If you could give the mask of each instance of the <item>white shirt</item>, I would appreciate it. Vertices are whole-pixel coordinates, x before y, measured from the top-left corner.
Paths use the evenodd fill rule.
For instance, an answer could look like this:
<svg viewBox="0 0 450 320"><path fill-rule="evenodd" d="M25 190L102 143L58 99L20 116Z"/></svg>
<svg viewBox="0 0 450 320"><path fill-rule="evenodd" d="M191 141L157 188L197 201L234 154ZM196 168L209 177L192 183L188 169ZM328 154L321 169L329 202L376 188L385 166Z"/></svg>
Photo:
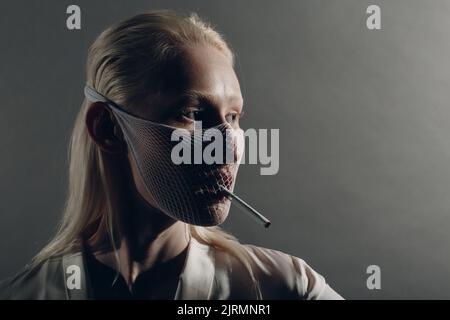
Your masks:
<svg viewBox="0 0 450 320"><path fill-rule="evenodd" d="M180 276L175 298L183 300L188 299L236 299L344 299L330 287L322 276L316 272L302 259L277 251L250 245L245 245L251 256L251 266L258 285L254 284L246 268L239 260L229 253L201 243L191 237L184 266ZM59 257L51 258L36 270L30 270L26 269L10 280L2 283L0 287L0 297L8 299L92 299L92 292L84 252L79 252ZM78 288L69 289L66 285L72 273L66 270L73 270L73 266L77 266L81 276Z"/></svg>

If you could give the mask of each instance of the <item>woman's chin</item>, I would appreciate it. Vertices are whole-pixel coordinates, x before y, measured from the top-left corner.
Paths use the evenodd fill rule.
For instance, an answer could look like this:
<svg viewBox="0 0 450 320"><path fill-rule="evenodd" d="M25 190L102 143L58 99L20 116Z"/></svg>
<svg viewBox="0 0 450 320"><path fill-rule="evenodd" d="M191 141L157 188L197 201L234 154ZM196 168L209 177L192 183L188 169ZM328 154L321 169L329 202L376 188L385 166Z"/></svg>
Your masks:
<svg viewBox="0 0 450 320"><path fill-rule="evenodd" d="M216 226L221 224L225 221L228 216L230 208L231 200L226 200L224 201L220 201L210 204L209 204L199 211L197 217L196 221L184 221L190 224L207 227Z"/></svg>

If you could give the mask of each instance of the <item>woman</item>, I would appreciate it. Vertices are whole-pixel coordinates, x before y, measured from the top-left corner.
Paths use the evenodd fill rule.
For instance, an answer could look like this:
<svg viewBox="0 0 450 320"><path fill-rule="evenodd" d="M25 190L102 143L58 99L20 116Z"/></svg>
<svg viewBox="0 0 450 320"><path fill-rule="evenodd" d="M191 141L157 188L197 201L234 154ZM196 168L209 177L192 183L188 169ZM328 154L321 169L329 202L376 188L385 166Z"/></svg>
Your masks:
<svg viewBox="0 0 450 320"><path fill-rule="evenodd" d="M240 156L235 138L226 145L235 151L233 161L221 164L175 165L170 155L175 143L170 138L175 129L185 129L189 137L196 123L201 121L204 128L217 128L225 136L237 136L243 103L239 83L233 68L233 54L221 36L195 15L184 16L168 11L154 11L135 16L110 27L101 34L88 51L86 97L75 123L70 148L69 192L64 215L57 235L33 260L29 267L3 285L3 297L16 299L342 299L323 279L301 259L276 251L240 243L217 226L225 220L231 201L216 188L233 189Z"/></svg>

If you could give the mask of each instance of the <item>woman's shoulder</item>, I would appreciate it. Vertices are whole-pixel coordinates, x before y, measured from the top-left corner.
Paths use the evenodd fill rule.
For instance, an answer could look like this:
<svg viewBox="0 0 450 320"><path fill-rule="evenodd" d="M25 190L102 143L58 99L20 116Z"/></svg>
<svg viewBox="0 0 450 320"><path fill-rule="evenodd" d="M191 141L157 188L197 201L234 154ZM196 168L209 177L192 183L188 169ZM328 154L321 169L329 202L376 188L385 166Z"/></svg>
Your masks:
<svg viewBox="0 0 450 320"><path fill-rule="evenodd" d="M253 273L262 291L263 298L268 299L343 299L327 283L324 277L313 269L305 260L281 251L250 244L240 244L241 248L246 252ZM242 272L234 272L235 275L245 273L245 267L240 259L234 255L226 253L229 266L232 270L242 270Z"/></svg>
<svg viewBox="0 0 450 320"><path fill-rule="evenodd" d="M24 300L47 299L63 299L64 295L60 296L55 290L47 290L50 288L57 287L64 283L64 275L62 271L62 257L52 257L37 265L29 264L22 268L14 275L0 282L0 299Z"/></svg>

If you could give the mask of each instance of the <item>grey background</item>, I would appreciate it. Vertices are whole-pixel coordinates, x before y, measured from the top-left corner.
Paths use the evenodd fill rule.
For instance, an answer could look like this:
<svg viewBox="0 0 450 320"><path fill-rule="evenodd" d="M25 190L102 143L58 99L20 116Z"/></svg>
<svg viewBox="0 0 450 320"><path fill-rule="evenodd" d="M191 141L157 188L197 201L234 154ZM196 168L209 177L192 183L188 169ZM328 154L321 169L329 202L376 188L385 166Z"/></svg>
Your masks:
<svg viewBox="0 0 450 320"><path fill-rule="evenodd" d="M75 114L81 103L86 50L98 33L111 23L148 9L165 8L195 11L222 31L238 54L238 67L246 108L243 128L280 128L280 172L274 176L259 176L259 166L244 165L241 169L237 187L239 194L272 219L273 225L267 232L234 208L225 226L243 241L280 250L301 257L326 277L330 284L345 297L351 299L450 298L450 119L450 40L450 2L411 0L379 1L344 0L334 1L302 0L288 1L53 1L2 1L0 5L0 97L0 279L10 275L21 267L43 246L53 233L63 205L66 185L66 147ZM366 9L369 4L379 4L382 11L382 30L370 31L365 28ZM65 25L68 4L79 4L82 10L82 31L68 31ZM370 291L366 287L366 267L372 264L380 265L382 273L382 289Z"/></svg>

